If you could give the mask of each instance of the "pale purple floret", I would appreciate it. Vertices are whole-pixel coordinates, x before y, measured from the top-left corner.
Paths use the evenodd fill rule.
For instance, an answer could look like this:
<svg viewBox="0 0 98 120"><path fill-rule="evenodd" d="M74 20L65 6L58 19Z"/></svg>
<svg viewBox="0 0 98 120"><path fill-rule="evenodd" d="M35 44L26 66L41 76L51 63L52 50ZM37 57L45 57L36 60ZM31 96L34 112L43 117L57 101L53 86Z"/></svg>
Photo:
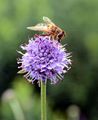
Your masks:
<svg viewBox="0 0 98 120"><path fill-rule="evenodd" d="M22 58L18 60L18 64L19 63L22 65L18 68L21 68L24 73L27 73L24 76L30 81L33 83L33 82L37 80L39 83L41 79L45 83L48 81L46 80L51 80L51 83L54 84L56 83L63 78L62 74L67 72L69 70L71 62L70 57L70 53L67 53L66 49L56 40L50 40L52 39L48 36L38 36L33 39L32 37L31 39L27 45L23 46L20 47L24 50L25 50L25 52L22 56Z"/></svg>

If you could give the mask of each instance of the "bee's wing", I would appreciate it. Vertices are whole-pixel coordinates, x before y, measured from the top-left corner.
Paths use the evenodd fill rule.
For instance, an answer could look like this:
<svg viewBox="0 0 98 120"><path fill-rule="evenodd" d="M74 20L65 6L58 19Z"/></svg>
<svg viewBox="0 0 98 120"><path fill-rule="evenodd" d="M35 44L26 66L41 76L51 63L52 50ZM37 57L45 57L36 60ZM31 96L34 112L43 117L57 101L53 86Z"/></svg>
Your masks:
<svg viewBox="0 0 98 120"><path fill-rule="evenodd" d="M37 31L46 31L47 29L47 25L44 23L40 23L34 26L28 27L27 28L27 29Z"/></svg>
<svg viewBox="0 0 98 120"><path fill-rule="evenodd" d="M43 20L46 24L50 24L55 25L48 17L43 16Z"/></svg>

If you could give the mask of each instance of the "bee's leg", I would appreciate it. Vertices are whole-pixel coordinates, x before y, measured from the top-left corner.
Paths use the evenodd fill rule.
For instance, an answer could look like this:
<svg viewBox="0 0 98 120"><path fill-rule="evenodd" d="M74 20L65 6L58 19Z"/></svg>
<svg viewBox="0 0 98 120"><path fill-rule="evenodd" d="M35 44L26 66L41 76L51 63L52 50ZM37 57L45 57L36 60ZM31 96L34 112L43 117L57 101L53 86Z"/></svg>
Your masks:
<svg viewBox="0 0 98 120"><path fill-rule="evenodd" d="M38 37L40 35L36 34L35 33L34 37Z"/></svg>
<svg viewBox="0 0 98 120"><path fill-rule="evenodd" d="M57 39L60 44L61 40L61 39L58 37Z"/></svg>
<svg viewBox="0 0 98 120"><path fill-rule="evenodd" d="M52 40L54 38L50 35L49 35Z"/></svg>
<svg viewBox="0 0 98 120"><path fill-rule="evenodd" d="M35 39L36 37L45 36L50 36L47 34L36 34L34 35Z"/></svg>
<svg viewBox="0 0 98 120"><path fill-rule="evenodd" d="M59 44L61 41L59 38L58 40Z"/></svg>
<svg viewBox="0 0 98 120"><path fill-rule="evenodd" d="M49 36L51 34L42 34L42 36Z"/></svg>
<svg viewBox="0 0 98 120"><path fill-rule="evenodd" d="M49 36L51 35L47 33L46 35L46 33L44 34L44 33L40 35L42 36Z"/></svg>

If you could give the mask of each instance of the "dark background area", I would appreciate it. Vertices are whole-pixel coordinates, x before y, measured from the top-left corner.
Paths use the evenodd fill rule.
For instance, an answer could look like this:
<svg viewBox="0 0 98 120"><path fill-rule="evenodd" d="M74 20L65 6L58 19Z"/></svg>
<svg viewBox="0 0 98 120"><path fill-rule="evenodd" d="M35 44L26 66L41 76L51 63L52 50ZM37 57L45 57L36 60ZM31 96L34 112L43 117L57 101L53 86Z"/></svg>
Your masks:
<svg viewBox="0 0 98 120"><path fill-rule="evenodd" d="M47 98L48 120L98 120L98 92L97 94L98 86L98 0L60 0L62 1L56 0L0 0L0 95L1 101L0 110L1 116L0 120L40 120L40 88L36 85L31 85L24 79L22 75L18 75L17 72L18 70L17 59L20 55L15 51L20 49L20 45L27 42L29 38L35 34L35 32L27 30L26 27L33 25L37 23L42 22L42 17L45 16L49 17L51 20L67 32L67 36L62 42L62 44L67 44L67 48L69 52L72 52L72 67L65 76L63 81L56 85L51 85L48 82L47 89Z"/></svg>

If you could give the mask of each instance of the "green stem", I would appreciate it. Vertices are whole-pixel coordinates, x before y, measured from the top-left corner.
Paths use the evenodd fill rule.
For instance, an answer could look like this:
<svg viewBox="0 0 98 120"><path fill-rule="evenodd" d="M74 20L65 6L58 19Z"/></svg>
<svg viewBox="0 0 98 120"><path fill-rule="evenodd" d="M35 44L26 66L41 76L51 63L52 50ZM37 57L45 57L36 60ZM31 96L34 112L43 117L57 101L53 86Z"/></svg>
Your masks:
<svg viewBox="0 0 98 120"><path fill-rule="evenodd" d="M41 79L41 120L46 120L46 85Z"/></svg>

